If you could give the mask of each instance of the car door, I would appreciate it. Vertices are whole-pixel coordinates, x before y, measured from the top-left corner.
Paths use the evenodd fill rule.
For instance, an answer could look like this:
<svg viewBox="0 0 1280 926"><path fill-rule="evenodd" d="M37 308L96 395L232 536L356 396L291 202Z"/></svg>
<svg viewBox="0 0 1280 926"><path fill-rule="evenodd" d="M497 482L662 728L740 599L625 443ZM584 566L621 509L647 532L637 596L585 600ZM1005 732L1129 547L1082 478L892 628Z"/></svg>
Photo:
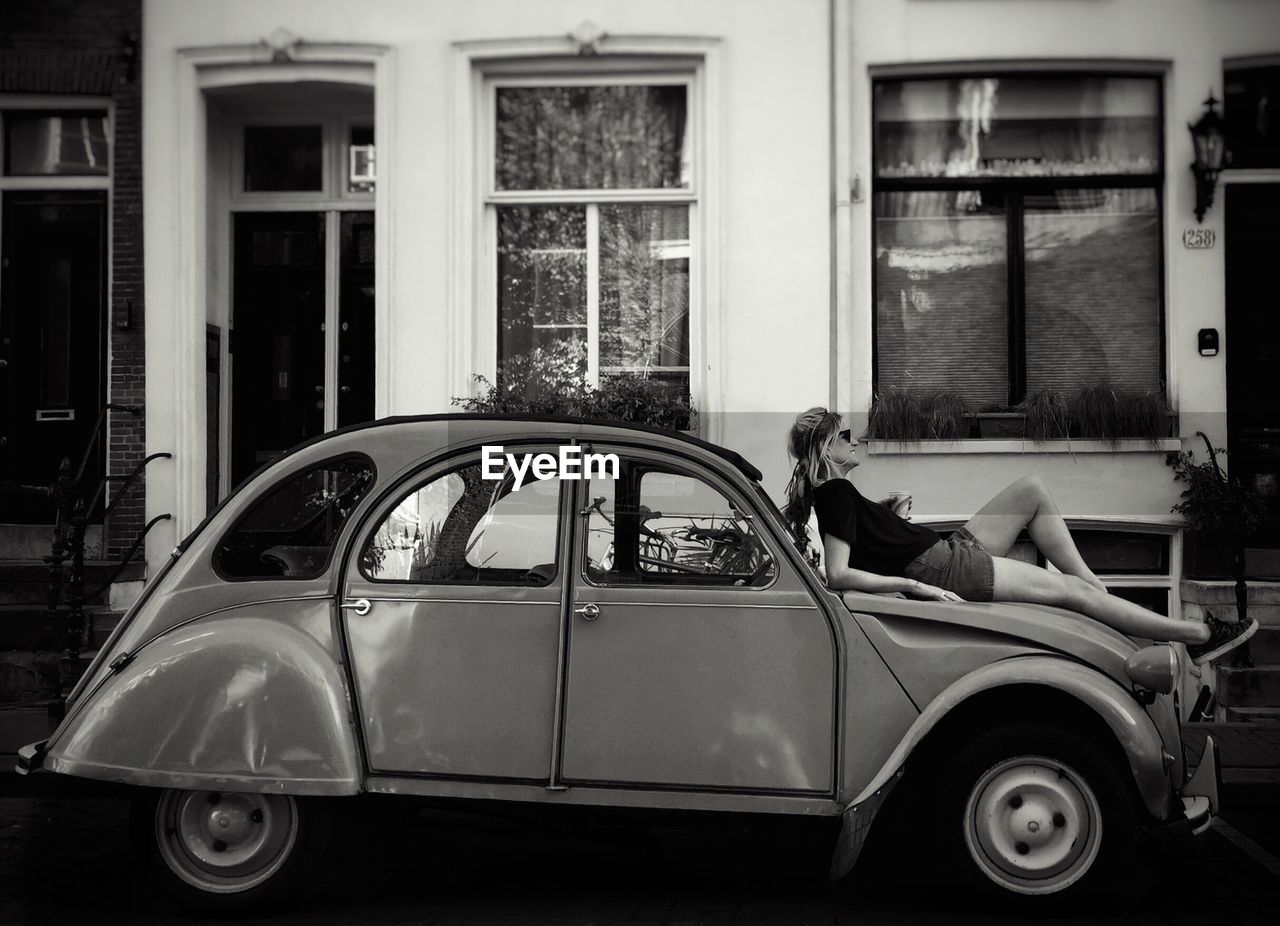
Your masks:
<svg viewBox="0 0 1280 926"><path fill-rule="evenodd" d="M579 482L574 550L560 778L566 783L776 792L831 793L835 737L836 653L832 627L765 529L750 514L750 502L709 470L652 453L595 446L592 451L618 454L619 471Z"/></svg>
<svg viewBox="0 0 1280 926"><path fill-rule="evenodd" d="M342 606L369 765L373 772L547 782L549 778L564 575L562 545L568 548L560 480L529 478L518 490L506 468L498 478L488 478L477 452L438 465L404 483L373 513L348 562Z"/></svg>

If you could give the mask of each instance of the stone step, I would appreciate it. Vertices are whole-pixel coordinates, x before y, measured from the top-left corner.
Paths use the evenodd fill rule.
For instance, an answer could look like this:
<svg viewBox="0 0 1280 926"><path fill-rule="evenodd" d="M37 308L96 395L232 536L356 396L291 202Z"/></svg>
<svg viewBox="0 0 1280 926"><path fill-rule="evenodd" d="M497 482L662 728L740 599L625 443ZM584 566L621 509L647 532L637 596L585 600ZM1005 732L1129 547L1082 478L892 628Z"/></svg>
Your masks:
<svg viewBox="0 0 1280 926"><path fill-rule="evenodd" d="M1280 665L1280 627L1260 626L1257 632L1248 642L1249 652L1255 666Z"/></svg>
<svg viewBox="0 0 1280 926"><path fill-rule="evenodd" d="M0 605L0 650L33 650L41 648L56 648L64 642L46 640L49 618L45 608L22 605ZM90 634L89 645L93 647L101 646L122 617L122 612L110 609L103 605L94 605L84 608L84 617L89 623ZM66 621L67 610L64 606L60 610L61 620Z"/></svg>
<svg viewBox="0 0 1280 926"><path fill-rule="evenodd" d="M0 561L21 560L39 560L49 554L53 535L53 524L34 525L2 523L0 527ZM86 554L93 556L101 556L103 528L101 524L88 524L85 533Z"/></svg>
<svg viewBox="0 0 1280 926"><path fill-rule="evenodd" d="M1217 680L1217 703L1224 708L1263 707L1280 707L1280 666L1269 666L1250 668L1221 666L1216 666Z"/></svg>
<svg viewBox="0 0 1280 926"><path fill-rule="evenodd" d="M0 561L0 605L27 605L42 607L47 605L50 576L49 565L39 561ZM110 579L118 564L110 561L95 560L84 563L83 580L83 592L87 595L96 591ZM139 561L128 565L117 578L116 582L138 581L145 575L145 565ZM64 604L67 600L70 566L64 562L61 575L60 600ZM86 604L105 603L108 591L103 591L86 599Z"/></svg>

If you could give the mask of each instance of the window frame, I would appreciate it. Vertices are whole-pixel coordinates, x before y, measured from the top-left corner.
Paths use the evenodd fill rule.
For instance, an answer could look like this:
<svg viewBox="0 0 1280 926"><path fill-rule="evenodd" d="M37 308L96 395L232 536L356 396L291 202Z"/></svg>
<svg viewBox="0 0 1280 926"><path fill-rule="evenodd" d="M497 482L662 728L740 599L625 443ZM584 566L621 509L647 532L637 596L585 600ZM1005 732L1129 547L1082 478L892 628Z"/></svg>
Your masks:
<svg viewBox="0 0 1280 926"><path fill-rule="evenodd" d="M767 582L753 585L736 585L726 582L696 582L696 574L689 577L690 581L663 582L661 578L672 574L655 572L649 577L634 581L602 582L593 580L588 567L588 519L590 515L588 504L590 480L584 478L578 482L574 515L577 538L574 565L580 585L587 588L616 589L714 590L747 593L763 592L775 588L781 579L785 557L777 548L758 511L747 498L725 479L682 458L674 458L632 447L588 445L592 451L617 452L624 472L629 462L641 466L637 489L645 473L655 471L695 479L710 488L743 513L751 524L755 537L773 561L772 575Z"/></svg>
<svg viewBox="0 0 1280 926"><path fill-rule="evenodd" d="M998 66L986 69L971 66L956 71L924 69L918 73L895 69L873 72L870 81L871 188L870 193L872 395L880 394L879 305L879 281L877 271L878 221L876 198L879 193L979 190L1000 191L1005 197L1007 325L1006 331L1008 380L1007 407L1014 407L1026 397L1025 199L1029 196L1050 194L1057 190L1106 189L1152 189L1156 199L1156 285L1160 388L1168 396L1168 329L1166 316L1165 191L1166 169L1166 82L1164 73L1139 68L1075 69L1002 69ZM1101 174L1054 177L989 177L879 178L878 173L876 90L880 84L917 80L955 80L979 77L1003 79L1066 78L1126 78L1156 81L1157 115L1157 168L1152 174Z"/></svg>
<svg viewBox="0 0 1280 926"><path fill-rule="evenodd" d="M498 208L505 206L581 206L586 210L587 384L598 387L602 371L600 360L600 207L617 204L684 206L688 209L689 237L673 256L689 260L688 316L689 360L688 367L648 367L653 372L688 372L690 400L701 407L707 388L704 342L706 293L705 286L708 169L702 63L698 57L672 55L621 62L606 59L588 64L579 61L509 62L487 66L479 74L476 139L480 247L475 250L480 259L476 333L476 368L495 381L499 359ZM497 90L508 87L618 86L683 86L686 92L685 137L689 151L690 183L686 188L499 190L496 177Z"/></svg>
<svg viewBox="0 0 1280 926"><path fill-rule="evenodd" d="M482 465L482 447L471 447L432 462L416 470L380 495L376 504L362 520L351 551L351 558L360 581L390 588L446 586L456 588L489 588L534 589L551 587L562 581L566 569L560 558L565 554L564 544L566 521L574 493L564 480L556 479L558 486L556 510L555 573L544 582L498 582L443 580L384 579L370 575L363 563L363 551L391 514L410 493L415 493L435 482L468 467ZM536 441L528 444L508 442L502 445L507 452L531 453L552 452L560 445Z"/></svg>
<svg viewBox="0 0 1280 926"><path fill-rule="evenodd" d="M313 582L326 575L336 560L341 561L341 556L335 558L335 550L345 554L347 543L346 536L356 524L363 525L364 519L357 516L357 509L368 501L378 488L378 471L376 463L369 455L355 451L348 451L290 471L269 485L253 492L253 498L220 535L210 548L209 562L214 574L222 581L235 583L254 582ZM240 576L231 574L223 568L221 553L225 542L241 529L245 521L257 512L263 501L289 483L318 470L329 468L348 461L358 462L367 467L371 479L364 495L356 502L337 530L323 562L315 572L305 575L278 575Z"/></svg>

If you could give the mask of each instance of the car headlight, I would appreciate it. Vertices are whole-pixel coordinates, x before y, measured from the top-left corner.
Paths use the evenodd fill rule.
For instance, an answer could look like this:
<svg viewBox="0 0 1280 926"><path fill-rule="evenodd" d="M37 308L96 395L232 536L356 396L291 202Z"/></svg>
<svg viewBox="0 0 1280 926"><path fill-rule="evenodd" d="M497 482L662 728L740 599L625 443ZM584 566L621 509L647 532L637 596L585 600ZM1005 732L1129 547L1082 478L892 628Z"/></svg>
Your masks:
<svg viewBox="0 0 1280 926"><path fill-rule="evenodd" d="M1138 650L1126 659L1125 668L1127 676L1135 686L1162 694L1170 694L1174 689L1177 678L1177 658L1173 647L1167 644L1157 644Z"/></svg>

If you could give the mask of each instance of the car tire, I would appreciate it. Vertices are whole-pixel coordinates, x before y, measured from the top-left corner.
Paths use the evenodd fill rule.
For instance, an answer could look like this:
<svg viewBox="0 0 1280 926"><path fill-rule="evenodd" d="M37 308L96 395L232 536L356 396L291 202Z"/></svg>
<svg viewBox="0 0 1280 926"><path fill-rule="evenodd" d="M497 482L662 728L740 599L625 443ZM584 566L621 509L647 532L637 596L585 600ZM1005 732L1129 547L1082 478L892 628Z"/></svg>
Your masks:
<svg viewBox="0 0 1280 926"><path fill-rule="evenodd" d="M149 875L156 879L170 899L188 910L221 916L236 916L269 911L298 896L321 859L330 834L330 814L326 801L300 798L290 795L168 789L150 789L135 800L131 822L135 846Z"/></svg>
<svg viewBox="0 0 1280 926"><path fill-rule="evenodd" d="M937 821L943 855L965 882L981 891L1023 898L1021 903L1034 903L1036 898L1052 897L1055 904L1094 893L1110 874L1122 869L1133 840L1133 809L1129 794L1113 763L1095 745L1075 731L1044 724L1027 723L995 729L959 750L949 765Z"/></svg>

